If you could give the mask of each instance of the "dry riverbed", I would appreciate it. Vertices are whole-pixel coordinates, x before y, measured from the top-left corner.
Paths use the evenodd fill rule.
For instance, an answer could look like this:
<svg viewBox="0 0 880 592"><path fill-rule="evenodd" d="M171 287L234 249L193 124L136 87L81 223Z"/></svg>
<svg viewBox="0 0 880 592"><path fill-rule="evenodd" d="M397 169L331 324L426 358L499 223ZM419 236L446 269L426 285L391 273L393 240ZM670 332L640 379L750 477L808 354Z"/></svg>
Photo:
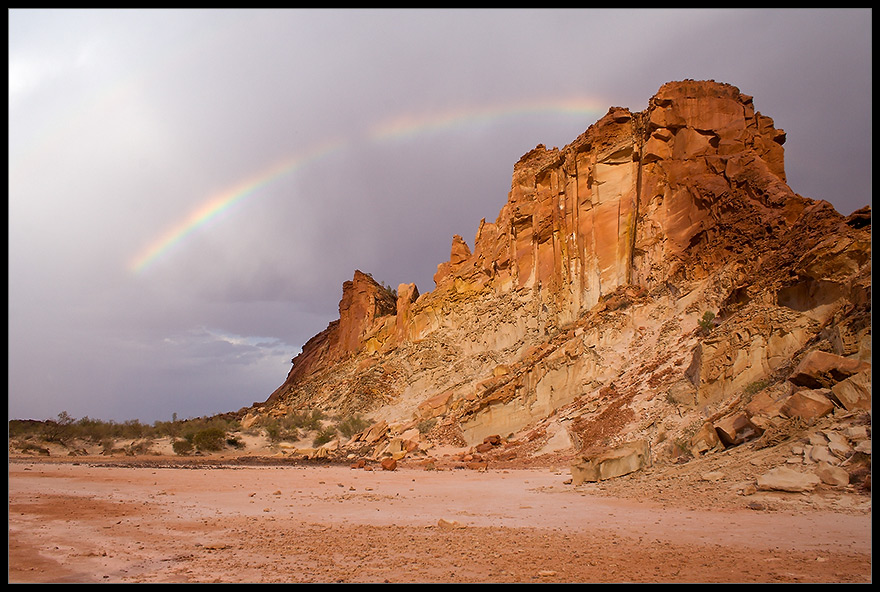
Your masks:
<svg viewBox="0 0 880 592"><path fill-rule="evenodd" d="M837 496L822 505L800 494L775 494L749 500L723 485L674 479L662 474L573 487L567 470L550 468L464 469L432 470L406 464L393 471L353 469L345 465L213 462L206 459L183 462L155 457L147 461L97 458L57 459L9 458L9 582L712 582L871 582L871 517L869 496Z"/></svg>

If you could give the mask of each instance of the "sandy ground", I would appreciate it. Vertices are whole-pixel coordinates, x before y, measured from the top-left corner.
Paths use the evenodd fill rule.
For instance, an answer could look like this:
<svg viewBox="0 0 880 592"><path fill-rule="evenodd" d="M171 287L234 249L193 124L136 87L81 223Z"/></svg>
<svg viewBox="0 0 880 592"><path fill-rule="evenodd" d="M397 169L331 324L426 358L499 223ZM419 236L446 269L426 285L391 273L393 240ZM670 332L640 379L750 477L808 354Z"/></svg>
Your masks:
<svg viewBox="0 0 880 592"><path fill-rule="evenodd" d="M568 470L553 468L466 470L430 470L406 463L394 471L353 469L348 466L212 463L205 460L186 462L158 457L145 461L98 458L9 460L9 582L733 582L871 582L871 497L844 493L740 495L732 484L690 480L658 472L631 479L572 487Z"/></svg>

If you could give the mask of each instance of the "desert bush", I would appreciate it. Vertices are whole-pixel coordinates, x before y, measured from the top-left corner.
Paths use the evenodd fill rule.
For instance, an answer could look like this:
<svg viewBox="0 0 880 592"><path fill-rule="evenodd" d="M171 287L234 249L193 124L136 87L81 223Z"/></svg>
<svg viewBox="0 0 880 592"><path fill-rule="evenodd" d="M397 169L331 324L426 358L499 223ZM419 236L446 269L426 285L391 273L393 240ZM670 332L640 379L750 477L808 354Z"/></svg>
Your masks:
<svg viewBox="0 0 880 592"><path fill-rule="evenodd" d="M151 451L151 447L152 443L148 440L143 440L134 442L125 447L126 454L133 456L136 455L140 455L149 454Z"/></svg>
<svg viewBox="0 0 880 592"><path fill-rule="evenodd" d="M313 441L313 446L317 447L327 443L333 440L337 435L337 431L335 427L331 426L327 426L320 429L315 437Z"/></svg>
<svg viewBox="0 0 880 592"><path fill-rule="evenodd" d="M325 417L324 413L317 409L312 410L304 410L300 412L293 412L284 417L291 427L303 429L309 431L316 431L322 428L322 421Z"/></svg>
<svg viewBox="0 0 880 592"><path fill-rule="evenodd" d="M194 449L194 445L189 440L185 439L177 439L172 441L172 448L175 454L182 455L187 455L192 453Z"/></svg>
<svg viewBox="0 0 880 592"><path fill-rule="evenodd" d="M226 445L238 449L242 449L246 446L244 442L237 436L231 436L226 438Z"/></svg>
<svg viewBox="0 0 880 592"><path fill-rule="evenodd" d="M297 441L300 437L299 430L293 426L289 418L283 418L268 420L262 425L267 437L271 442L288 441Z"/></svg>
<svg viewBox="0 0 880 592"><path fill-rule="evenodd" d="M8 437L30 438L47 442L57 442L65 445L72 440L83 440L102 444L106 441L119 440L140 440L162 437L181 438L189 434L189 440L200 431L215 429L225 433L239 430L240 426L238 421L224 416L190 419L179 421L175 418L170 422L155 421L152 425L142 423L136 419L120 422L99 420L86 417L77 420L64 410L53 420L8 420Z"/></svg>
<svg viewBox="0 0 880 592"><path fill-rule="evenodd" d="M65 411L63 411L57 415L57 420L47 420L44 424L42 432L42 437L45 441L50 442L63 443L74 436L73 424L76 420Z"/></svg>
<svg viewBox="0 0 880 592"><path fill-rule="evenodd" d="M417 425L417 428L421 434L425 434L431 431L435 426L437 422L436 418L431 418L420 421Z"/></svg>
<svg viewBox="0 0 880 592"><path fill-rule="evenodd" d="M221 450L224 445L226 433L224 430L218 427L210 427L198 431L193 434L192 441L193 446L198 450L203 451L214 451Z"/></svg>
<svg viewBox="0 0 880 592"><path fill-rule="evenodd" d="M713 322L715 318L715 314L710 311L706 311L703 315L702 319L698 321L701 333L706 334L710 333L714 326Z"/></svg>
<svg viewBox="0 0 880 592"><path fill-rule="evenodd" d="M347 438L350 438L370 426L370 421L358 414L354 414L341 420L336 426L338 431Z"/></svg>

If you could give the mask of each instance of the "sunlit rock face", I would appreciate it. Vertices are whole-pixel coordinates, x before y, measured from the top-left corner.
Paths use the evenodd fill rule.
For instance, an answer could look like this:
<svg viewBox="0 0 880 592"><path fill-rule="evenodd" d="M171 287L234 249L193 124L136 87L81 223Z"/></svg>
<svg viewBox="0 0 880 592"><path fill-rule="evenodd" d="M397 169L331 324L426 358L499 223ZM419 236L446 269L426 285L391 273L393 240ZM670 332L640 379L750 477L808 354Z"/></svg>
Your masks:
<svg viewBox="0 0 880 592"><path fill-rule="evenodd" d="M778 400L801 388L786 380L801 358L813 349L870 363L870 209L843 217L827 203L799 196L786 184L783 145L787 136L736 87L711 81L686 80L664 84L642 112L616 107L562 149L539 145L514 164L509 198L494 222L482 221L471 247L461 236L452 237L449 260L437 265L434 290L422 293L414 284L401 284L395 293L359 271L344 285L339 319L304 345L285 382L254 413L282 414L295 409L316 407L339 413L357 412L405 429L430 419L444 437L477 444L488 436L539 433L542 421L566 428L571 446L580 449L652 437L651 430L693 436L713 408L741 400L744 406L760 385L786 385L772 391Z"/></svg>

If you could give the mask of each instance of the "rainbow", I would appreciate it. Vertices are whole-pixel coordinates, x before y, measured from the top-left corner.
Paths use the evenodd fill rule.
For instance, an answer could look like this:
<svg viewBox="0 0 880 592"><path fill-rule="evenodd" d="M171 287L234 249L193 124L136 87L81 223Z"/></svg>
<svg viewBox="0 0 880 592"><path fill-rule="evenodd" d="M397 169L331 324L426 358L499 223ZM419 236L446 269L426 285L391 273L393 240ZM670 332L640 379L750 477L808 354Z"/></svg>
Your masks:
<svg viewBox="0 0 880 592"><path fill-rule="evenodd" d="M443 131L468 126L490 123L503 118L539 114L565 114L579 116L593 116L597 118L607 110L607 105L594 100L578 98L568 99L538 100L507 103L483 107L451 109L440 113L433 112L417 116L405 115L385 121L375 126L369 135L372 140L377 141L404 139L432 132Z"/></svg>
<svg viewBox="0 0 880 592"><path fill-rule="evenodd" d="M303 154L284 160L263 170L259 173L227 190L209 199L180 222L169 229L161 236L148 245L129 262L129 270L136 273L142 272L158 259L198 229L273 182L339 149L342 143L333 141L319 145Z"/></svg>
<svg viewBox="0 0 880 592"><path fill-rule="evenodd" d="M198 229L273 182L353 143L353 139L322 143L303 153L271 166L211 198L140 251L130 262L128 267L131 272L140 273ZM387 120L373 127L366 135L367 141L380 142L410 138L424 134L487 123L507 117L546 113L596 117L601 116L606 108L595 100L577 99L536 101L504 104L481 108L462 108L439 113L435 112L417 116L403 116Z"/></svg>

